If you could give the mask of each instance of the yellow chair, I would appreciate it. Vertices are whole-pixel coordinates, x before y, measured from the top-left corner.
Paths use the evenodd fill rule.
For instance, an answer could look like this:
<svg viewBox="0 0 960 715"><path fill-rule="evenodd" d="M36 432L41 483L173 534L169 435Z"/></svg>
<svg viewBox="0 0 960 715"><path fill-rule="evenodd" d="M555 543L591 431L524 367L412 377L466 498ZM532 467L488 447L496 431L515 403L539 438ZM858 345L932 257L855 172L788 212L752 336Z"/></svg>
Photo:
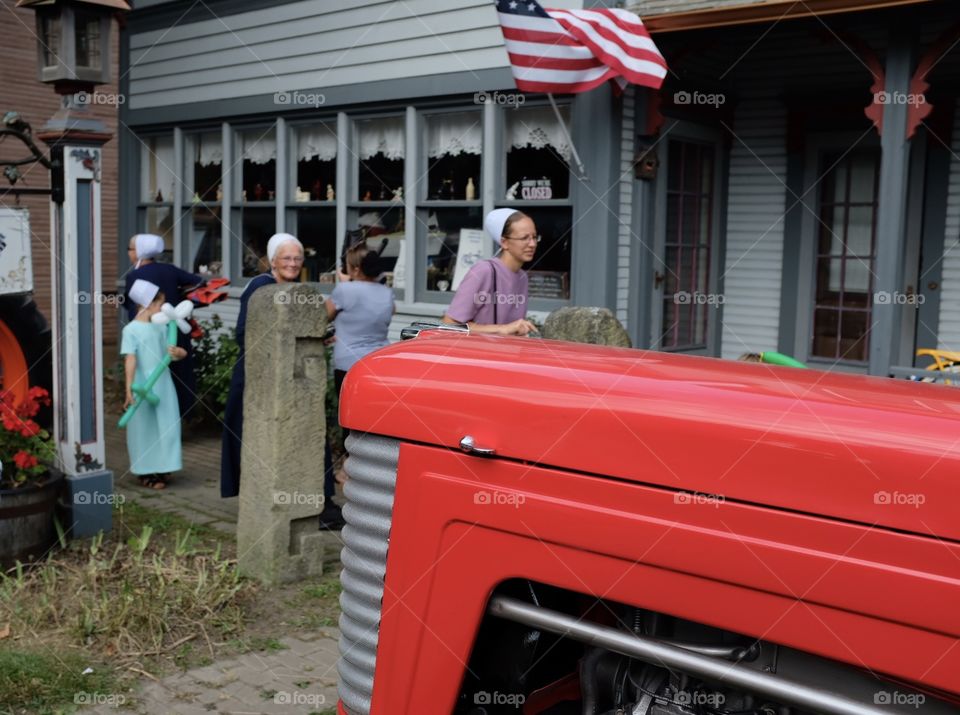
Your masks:
<svg viewBox="0 0 960 715"><path fill-rule="evenodd" d="M915 354L919 357L925 356L933 358L934 362L926 368L927 370L951 373L960 373L960 352L949 351L933 349L918 349ZM943 379L943 384L953 384L950 379ZM934 378L928 381L936 381Z"/></svg>

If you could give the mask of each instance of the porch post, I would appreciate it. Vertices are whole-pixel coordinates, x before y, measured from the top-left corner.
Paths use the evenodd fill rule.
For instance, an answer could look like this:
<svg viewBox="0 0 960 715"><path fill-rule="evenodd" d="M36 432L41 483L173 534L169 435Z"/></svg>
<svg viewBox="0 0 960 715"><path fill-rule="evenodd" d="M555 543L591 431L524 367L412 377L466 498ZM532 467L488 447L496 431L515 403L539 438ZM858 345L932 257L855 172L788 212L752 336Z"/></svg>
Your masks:
<svg viewBox="0 0 960 715"><path fill-rule="evenodd" d="M913 64L914 37L909 28L891 28L886 63L885 91L888 98L896 98L883 105L882 154L878 196L876 260L876 272L869 354L869 374L874 375L887 375L897 351L900 335L901 306L892 297L902 289L903 268L902 263L905 247L909 162L911 143L907 136L908 110L906 99L909 95ZM892 299L880 302L875 299L880 291Z"/></svg>

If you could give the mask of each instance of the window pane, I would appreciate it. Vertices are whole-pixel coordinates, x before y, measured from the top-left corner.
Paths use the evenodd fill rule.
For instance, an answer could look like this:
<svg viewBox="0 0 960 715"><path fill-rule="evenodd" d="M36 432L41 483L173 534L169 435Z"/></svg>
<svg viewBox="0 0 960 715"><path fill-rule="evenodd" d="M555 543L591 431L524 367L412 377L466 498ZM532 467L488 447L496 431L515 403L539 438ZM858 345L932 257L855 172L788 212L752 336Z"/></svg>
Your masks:
<svg viewBox="0 0 960 715"><path fill-rule="evenodd" d="M144 210L143 232L155 234L161 236L164 241L164 252L159 260L163 262L173 262L173 207L149 207Z"/></svg>
<svg viewBox="0 0 960 715"><path fill-rule="evenodd" d="M425 284L428 291L451 292L455 290L455 278L461 279L469 268L484 257L480 251L486 248L490 239L482 231L483 216L481 207L450 209L431 209L420 212L425 215L426 224L425 231L426 235L425 264L421 267L425 272ZM463 229L476 231L472 239L464 243L464 255L460 256L461 240L461 233ZM457 271L458 263L460 267L459 275Z"/></svg>
<svg viewBox="0 0 960 715"><path fill-rule="evenodd" d="M405 124L403 116L357 121L358 151L358 193L353 199L364 201L391 200L404 184Z"/></svg>
<svg viewBox="0 0 960 715"><path fill-rule="evenodd" d="M297 210L296 236L304 244L305 250L304 270L306 280L324 283L332 289L336 276L337 259L336 252L336 210L331 208L304 208Z"/></svg>
<svg viewBox="0 0 960 715"><path fill-rule="evenodd" d="M102 64L100 42L100 20L96 15L82 12L75 12L75 38L76 62L78 67L100 68Z"/></svg>
<svg viewBox="0 0 960 715"><path fill-rule="evenodd" d="M866 202L871 204L875 199L875 187L878 158L872 154L858 154L850 158L851 174L850 201L856 203Z"/></svg>
<svg viewBox="0 0 960 715"><path fill-rule="evenodd" d="M869 311L856 311L844 310L841 317L840 359L867 362L868 336L868 328L870 315Z"/></svg>
<svg viewBox="0 0 960 715"><path fill-rule="evenodd" d="M241 193L239 198L243 202L271 201L275 199L276 176L276 150L275 129L272 127L238 132L238 145L241 162Z"/></svg>
<svg viewBox="0 0 960 715"><path fill-rule="evenodd" d="M194 192L185 200L199 201L210 203L222 201L222 171L223 161L222 136L220 132L208 132L199 134L188 135L185 139L186 153L185 165L192 179L192 185L183 189Z"/></svg>
<svg viewBox="0 0 960 715"><path fill-rule="evenodd" d="M521 200L564 199L569 198L569 190L571 149L567 137L551 108L537 108L510 109L506 113L507 147L506 166L506 200ZM568 132L570 125L568 107L561 107L560 112Z"/></svg>
<svg viewBox="0 0 960 715"><path fill-rule="evenodd" d="M873 206L857 206L849 208L849 220L847 228L846 251L848 255L868 257L872 254L874 219L873 215L874 211Z"/></svg>
<svg viewBox="0 0 960 715"><path fill-rule="evenodd" d="M426 120L427 174L427 189L426 198L430 200L479 200L482 141L482 117L480 112L464 112L428 116Z"/></svg>
<svg viewBox="0 0 960 715"><path fill-rule="evenodd" d="M295 192L291 195L291 200L297 202L334 200L335 196L336 176L337 139L336 126L327 124L320 124L313 126L301 127L296 130L296 154L297 167Z"/></svg>
<svg viewBox="0 0 960 715"><path fill-rule="evenodd" d="M817 224L820 237L818 252L822 255L834 255L839 256L844 254L843 241L845 228L846 210L844 205L826 206L821 208L820 220Z"/></svg>
<svg viewBox="0 0 960 715"><path fill-rule="evenodd" d="M815 356L835 359L839 353L839 311L828 308L817 308L814 314L814 324L813 328L814 334L812 353Z"/></svg>
<svg viewBox="0 0 960 715"><path fill-rule="evenodd" d="M190 215L183 223L190 228L187 238L187 264L193 273L204 273L211 276L222 276L222 221L221 208L217 206L205 206L201 204L192 207L189 211Z"/></svg>
<svg viewBox="0 0 960 715"><path fill-rule="evenodd" d="M141 180L140 203L173 203L176 185L174 146L172 134L167 136L147 137L141 139L140 175Z"/></svg>
<svg viewBox="0 0 960 715"><path fill-rule="evenodd" d="M868 307L868 295L871 285L871 275L872 263L869 259L849 258L845 260L845 268L843 302L845 307L853 305L860 307Z"/></svg>
<svg viewBox="0 0 960 715"><path fill-rule="evenodd" d="M241 210L242 264L242 277L252 277L270 269L266 256L267 241L275 232L275 209L268 207L262 208L245 208Z"/></svg>

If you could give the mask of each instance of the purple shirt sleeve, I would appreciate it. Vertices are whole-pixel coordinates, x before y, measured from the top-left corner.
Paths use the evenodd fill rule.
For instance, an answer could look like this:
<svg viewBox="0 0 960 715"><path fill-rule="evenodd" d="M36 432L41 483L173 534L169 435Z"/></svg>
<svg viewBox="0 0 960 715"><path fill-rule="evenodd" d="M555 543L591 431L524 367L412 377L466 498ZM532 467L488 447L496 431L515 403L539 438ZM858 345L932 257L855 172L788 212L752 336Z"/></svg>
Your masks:
<svg viewBox="0 0 960 715"><path fill-rule="evenodd" d="M477 317L483 307L488 304L481 296L488 296L492 293L493 281L493 270L488 261L482 261L472 267L464 277L451 302L446 314L454 320L461 322L478 322Z"/></svg>

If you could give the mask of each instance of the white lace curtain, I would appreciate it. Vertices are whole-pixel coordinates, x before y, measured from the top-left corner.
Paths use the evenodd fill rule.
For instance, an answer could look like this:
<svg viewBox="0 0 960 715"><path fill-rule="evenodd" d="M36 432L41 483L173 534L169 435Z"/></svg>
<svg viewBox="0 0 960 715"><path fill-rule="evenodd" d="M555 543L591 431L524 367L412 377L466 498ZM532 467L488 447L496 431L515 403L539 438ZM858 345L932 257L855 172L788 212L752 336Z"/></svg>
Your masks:
<svg viewBox="0 0 960 715"><path fill-rule="evenodd" d="M435 115L428 118L427 145L428 158L436 158L445 155L456 155L462 153L480 155L482 151L482 133L481 114L477 112Z"/></svg>
<svg viewBox="0 0 960 715"><path fill-rule="evenodd" d="M141 182L141 201L146 202L154 202L158 197L158 191L163 202L173 202L176 183L174 145L172 136L145 138L141 147L141 160L140 164Z"/></svg>
<svg viewBox="0 0 960 715"><path fill-rule="evenodd" d="M305 127L298 129L298 160L306 161L316 158L322 161L330 161L335 159L337 155L337 139L336 128L328 125L320 125L312 127Z"/></svg>
<svg viewBox="0 0 960 715"><path fill-rule="evenodd" d="M192 140L196 148L196 151L194 160L202 166L209 166L223 163L223 158L222 135L219 133L205 133L195 136Z"/></svg>
<svg viewBox="0 0 960 715"><path fill-rule="evenodd" d="M392 160L403 159L405 152L405 138L404 117L392 117L380 119L359 121L357 124L358 128L358 139L359 159L367 160L379 153Z"/></svg>
<svg viewBox="0 0 960 715"><path fill-rule="evenodd" d="M242 158L256 164L265 164L276 159L276 142L273 128L262 130L251 130L240 134L240 148Z"/></svg>
<svg viewBox="0 0 960 715"><path fill-rule="evenodd" d="M565 160L569 162L571 155L570 144L551 107L547 107L539 108L527 108L506 112L507 140L510 148L535 148L540 149L550 146ZM560 112L569 133L569 114L565 108L561 108Z"/></svg>

